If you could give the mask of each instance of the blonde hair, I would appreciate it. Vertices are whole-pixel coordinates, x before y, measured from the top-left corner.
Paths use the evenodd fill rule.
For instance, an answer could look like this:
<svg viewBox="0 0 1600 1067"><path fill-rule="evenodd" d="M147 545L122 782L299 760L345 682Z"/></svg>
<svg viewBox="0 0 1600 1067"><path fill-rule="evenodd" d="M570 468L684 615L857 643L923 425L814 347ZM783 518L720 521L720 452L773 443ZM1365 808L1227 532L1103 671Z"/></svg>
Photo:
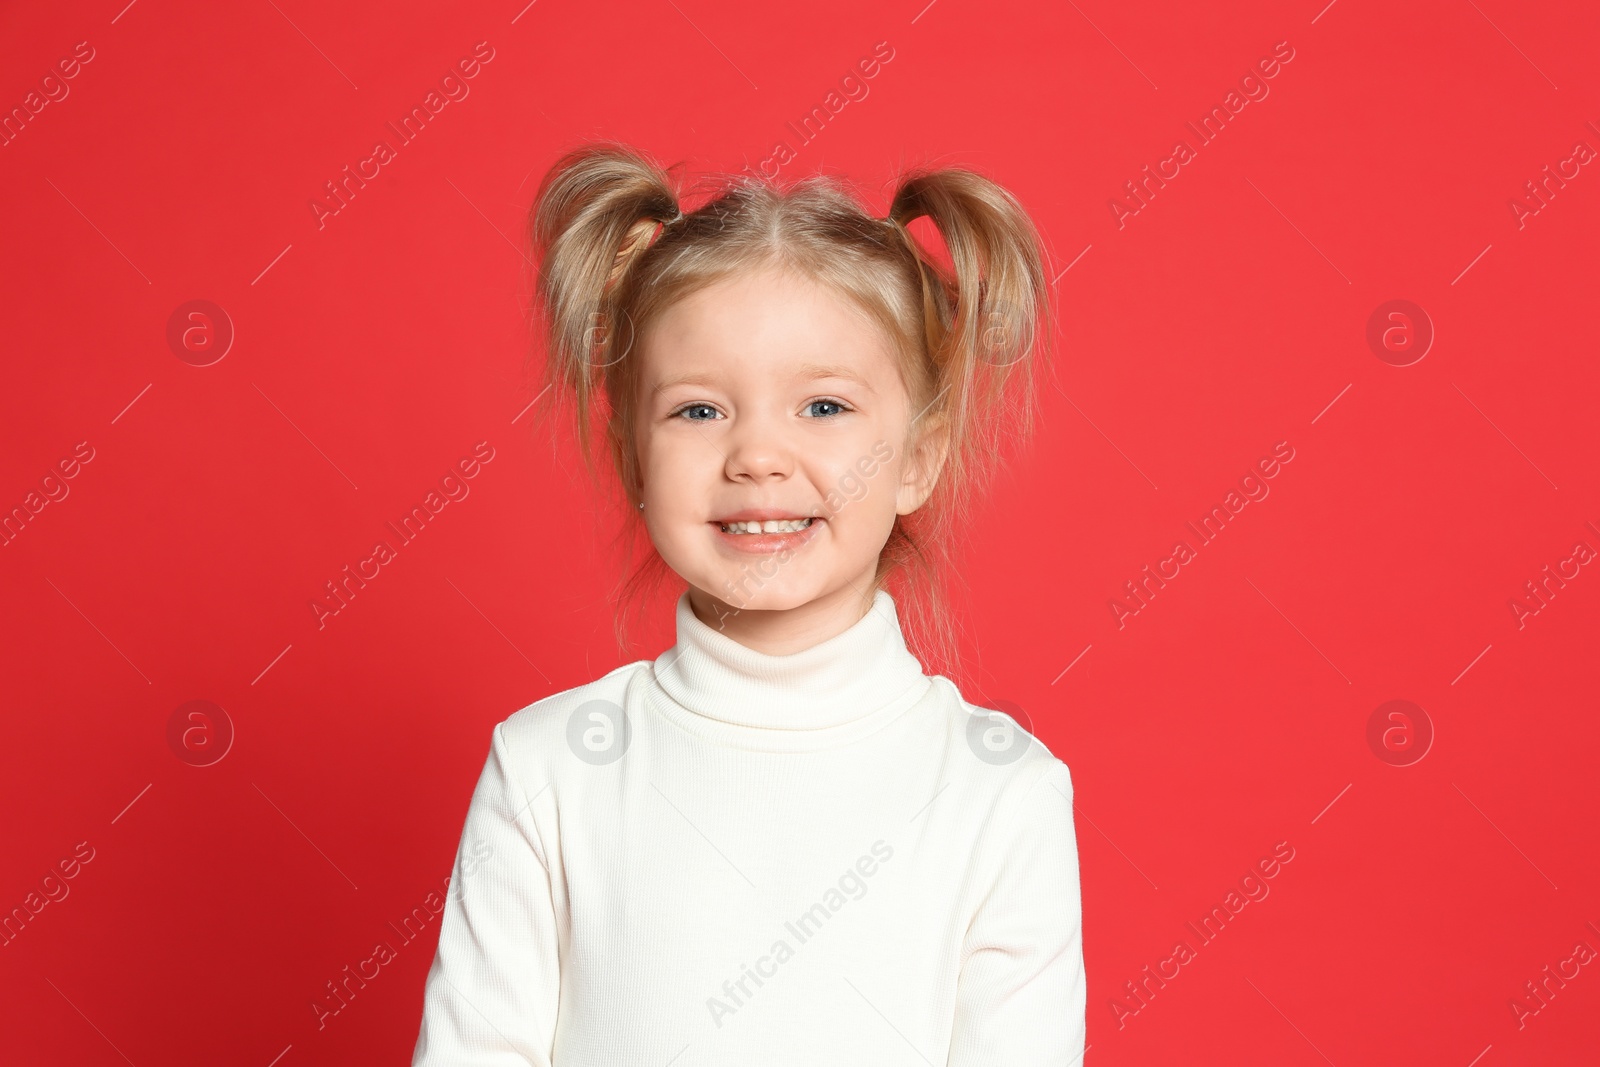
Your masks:
<svg viewBox="0 0 1600 1067"><path fill-rule="evenodd" d="M894 594L908 642L930 673L956 673L959 647L943 589L957 534L995 470L1006 435L1027 436L1035 421L1035 363L1055 333L1041 240L1029 216L1006 189L970 170L952 167L915 169L900 176L885 220L868 214L851 188L828 176L807 177L786 188L744 174L715 180L712 197L686 214L669 173L629 146L604 141L570 151L546 173L530 213L529 236L536 259L534 308L544 343L547 410L569 406L586 469L594 477L593 437L603 435L630 515L624 535L640 534L638 457L633 436L639 360L626 358L635 341L666 308L694 292L755 268L780 267L825 286L863 310L892 343L916 419L912 437L932 426L947 436L944 467L929 499L914 514L898 516L880 558L874 585ZM623 609L669 573L659 555L651 549L618 590ZM907 227L923 216L938 230L949 255L948 267L929 254ZM626 609L618 611L617 641L627 647Z"/></svg>

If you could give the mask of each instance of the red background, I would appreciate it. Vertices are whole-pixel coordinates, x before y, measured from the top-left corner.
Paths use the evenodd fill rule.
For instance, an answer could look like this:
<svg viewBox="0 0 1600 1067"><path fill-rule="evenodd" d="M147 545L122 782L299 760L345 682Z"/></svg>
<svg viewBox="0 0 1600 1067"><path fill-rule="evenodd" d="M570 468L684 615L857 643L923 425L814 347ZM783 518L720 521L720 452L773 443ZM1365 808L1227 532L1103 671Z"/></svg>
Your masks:
<svg viewBox="0 0 1600 1067"><path fill-rule="evenodd" d="M1586 4L1306 2L1216 5L827 3L767 10L726 2L353 4L110 2L10 6L0 17L0 103L9 113L82 40L96 55L0 154L6 217L0 503L9 512L82 440L95 456L0 552L4 620L1 909L17 908L79 841L95 856L0 954L7 1062L218 1064L409 1062L437 928L410 945L319 1031L310 1003L447 876L492 725L528 703L666 646L670 604L627 656L612 642L607 539L617 517L531 423L519 231L539 177L560 151L589 136L622 138L694 174L756 163L881 40L895 57L781 173L852 175L882 213L898 166L928 160L974 166L1014 189L1047 234L1064 318L1041 434L1011 467L972 530L961 597L970 697L1018 704L1074 773L1083 876L1091 1063L1565 1064L1594 1061L1600 966L1589 964L1519 1025L1510 1000L1583 941L1600 950L1595 706L1600 567L1587 565L1520 627L1509 602L1582 541L1599 550L1594 307L1600 176L1592 162L1521 225L1508 203L1581 142L1600 149L1600 14ZM320 630L308 603L481 440L496 456L426 533ZM1108 604L1281 440L1295 451L1269 488L1120 629ZM1283 40L1295 51L1268 88L1120 229L1107 204ZM419 137L320 228L309 203L482 40L495 56ZM1110 1002L1282 840L1296 851L1270 888L1121 1026ZM1367 319L1392 298L1416 302L1438 334L1419 363L1393 367L1367 346ZM225 359L197 368L168 347L168 317L195 298L220 304L237 332ZM220 704L237 734L220 763L188 766L167 743L173 709L193 699ZM1392 698L1420 705L1436 735L1420 763L1393 767L1367 744L1368 718Z"/></svg>

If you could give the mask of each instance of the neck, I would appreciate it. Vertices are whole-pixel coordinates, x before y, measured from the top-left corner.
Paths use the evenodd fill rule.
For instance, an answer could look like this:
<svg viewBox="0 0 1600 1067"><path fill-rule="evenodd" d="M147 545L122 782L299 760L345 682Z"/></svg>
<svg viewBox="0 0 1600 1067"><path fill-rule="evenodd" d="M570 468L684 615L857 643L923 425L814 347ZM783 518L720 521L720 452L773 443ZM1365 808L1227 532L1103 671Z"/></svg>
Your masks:
<svg viewBox="0 0 1600 1067"><path fill-rule="evenodd" d="M769 655L787 655L807 649L842 633L861 620L872 607L875 592L870 571L864 578L798 606L785 609L738 609L715 596L690 585L687 591L690 607L701 622L750 649Z"/></svg>
<svg viewBox="0 0 1600 1067"><path fill-rule="evenodd" d="M904 643L895 603L887 590L874 591L870 609L842 630L794 652L767 653L747 646L699 618L685 589L674 607L677 642L654 661L651 673L664 698L654 706L690 733L747 749L769 751L817 750L874 732L922 698L933 684ZM818 627L818 634L837 627Z"/></svg>

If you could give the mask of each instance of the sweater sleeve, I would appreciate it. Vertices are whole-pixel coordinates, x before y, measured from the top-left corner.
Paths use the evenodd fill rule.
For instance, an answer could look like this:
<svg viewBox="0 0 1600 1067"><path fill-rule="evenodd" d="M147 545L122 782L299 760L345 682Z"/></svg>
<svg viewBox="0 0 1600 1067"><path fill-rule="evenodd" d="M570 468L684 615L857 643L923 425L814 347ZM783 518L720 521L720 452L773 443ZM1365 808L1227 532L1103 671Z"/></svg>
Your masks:
<svg viewBox="0 0 1600 1067"><path fill-rule="evenodd" d="M426 979L422 1022L412 1061L413 1067L550 1067L559 999L559 967L557 922L546 860L530 808L532 801L513 778L502 723L495 728L489 754L469 806L441 925L438 948Z"/></svg>
<svg viewBox="0 0 1600 1067"><path fill-rule="evenodd" d="M1073 815L1071 776L1065 764L1056 761L1030 788L1018 810L998 873L967 932L957 989L955 1019L947 1067L1077 1067L1086 1048L1086 978L1082 952L1080 880Z"/></svg>

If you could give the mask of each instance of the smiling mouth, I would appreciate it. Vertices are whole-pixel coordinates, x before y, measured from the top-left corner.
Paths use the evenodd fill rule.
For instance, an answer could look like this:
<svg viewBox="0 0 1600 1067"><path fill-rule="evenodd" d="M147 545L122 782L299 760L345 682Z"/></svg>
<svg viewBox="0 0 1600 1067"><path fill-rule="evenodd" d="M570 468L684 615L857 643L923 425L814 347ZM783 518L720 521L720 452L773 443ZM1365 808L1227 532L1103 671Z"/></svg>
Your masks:
<svg viewBox="0 0 1600 1067"><path fill-rule="evenodd" d="M723 532L731 534L780 534L800 532L808 528L816 521L815 517L802 519L753 521L743 521L717 524Z"/></svg>

